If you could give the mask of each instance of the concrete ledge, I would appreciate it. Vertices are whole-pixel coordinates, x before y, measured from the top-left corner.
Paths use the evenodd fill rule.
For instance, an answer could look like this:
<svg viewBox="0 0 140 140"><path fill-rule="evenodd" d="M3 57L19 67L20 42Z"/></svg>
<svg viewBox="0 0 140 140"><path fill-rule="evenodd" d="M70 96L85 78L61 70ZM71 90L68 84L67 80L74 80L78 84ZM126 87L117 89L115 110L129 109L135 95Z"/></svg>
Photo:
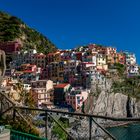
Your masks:
<svg viewBox="0 0 140 140"><path fill-rule="evenodd" d="M0 133L0 140L10 140L10 130L8 129L4 129L6 130L2 131L2 133Z"/></svg>

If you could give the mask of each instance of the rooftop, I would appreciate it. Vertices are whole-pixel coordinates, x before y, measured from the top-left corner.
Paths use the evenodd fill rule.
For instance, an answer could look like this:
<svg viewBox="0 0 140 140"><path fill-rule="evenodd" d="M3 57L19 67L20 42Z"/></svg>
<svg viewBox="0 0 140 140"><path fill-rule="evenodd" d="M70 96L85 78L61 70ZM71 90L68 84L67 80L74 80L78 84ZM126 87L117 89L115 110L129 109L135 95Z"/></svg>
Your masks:
<svg viewBox="0 0 140 140"><path fill-rule="evenodd" d="M63 84L59 84L54 87L55 88L63 88L69 84L70 83L61 83Z"/></svg>

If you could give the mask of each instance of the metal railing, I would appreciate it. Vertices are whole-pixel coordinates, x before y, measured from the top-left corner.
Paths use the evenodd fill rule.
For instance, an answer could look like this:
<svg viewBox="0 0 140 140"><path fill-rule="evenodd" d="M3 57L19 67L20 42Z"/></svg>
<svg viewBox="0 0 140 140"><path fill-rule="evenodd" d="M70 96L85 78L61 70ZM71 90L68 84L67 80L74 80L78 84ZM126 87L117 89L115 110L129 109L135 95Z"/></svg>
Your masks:
<svg viewBox="0 0 140 140"><path fill-rule="evenodd" d="M21 132L15 130L11 130L10 136L10 140L48 140L46 138L42 138L29 134Z"/></svg>
<svg viewBox="0 0 140 140"><path fill-rule="evenodd" d="M3 97L2 99L6 98L4 99L10 104L9 108L4 108L2 101L0 99L1 105L0 111L1 116L4 115L10 115L13 119L13 123L14 123L16 119L20 117L23 121L27 123L29 127L35 126L40 129L40 126L35 123L39 120L37 119L34 121L35 116L37 116L40 114L45 113L42 115L46 118L44 119L43 120L43 132L41 127L42 134L42 137L44 137L51 140L52 139L57 137L59 139L70 140L89 139L89 140L102 138L103 139L113 139L113 140L117 139L116 135L113 134L108 131L110 129L105 129L109 126L113 126L114 124L132 122L140 122L140 118L118 118L102 116L89 114L77 113L65 112L67 111L54 110L35 108L23 107L13 104L11 100L8 99L5 95L1 94ZM74 119L74 121L67 126L63 125L67 119L69 120ZM58 136L64 135L64 137L62 138ZM64 120L59 121L62 117ZM9 112L10 110L10 113L6 113ZM2 109L4 109L6 110L2 110ZM58 133L61 132L61 134ZM139 131L140 133L140 128Z"/></svg>
<svg viewBox="0 0 140 140"><path fill-rule="evenodd" d="M89 114L75 113L61 111L55 110L41 109L37 108L19 107L15 107L15 110L19 110L23 111L23 110L28 112L29 110L32 111L44 112L46 117L45 122L45 131L46 135L44 136L48 137L49 128L48 127L49 121L48 121L50 117L64 132L65 133L67 134L69 139L73 140L78 139L83 139L83 138L91 140L96 137L95 132L99 131L100 131L100 133L101 137L108 138L115 140L116 138L105 128L109 126L110 125L106 125L113 122L123 122L121 123L128 122L133 122L137 121L140 122L140 118L118 118L108 117L96 115ZM75 135L70 131L69 131L59 124L59 122L53 117L52 113L59 114L63 115L61 116L68 115L70 119L71 118L77 118L77 120L81 121L82 124L84 120L85 122L86 120L86 125L87 125L86 129L84 131L87 131L87 135L82 137L82 135L80 138ZM93 132L95 126L96 128L96 130L94 131ZM107 122L105 126L104 123L104 122ZM97 121L100 119L102 121ZM82 127L78 127L81 128L82 130ZM78 124L77 122L76 126ZM83 133L85 132L81 132Z"/></svg>

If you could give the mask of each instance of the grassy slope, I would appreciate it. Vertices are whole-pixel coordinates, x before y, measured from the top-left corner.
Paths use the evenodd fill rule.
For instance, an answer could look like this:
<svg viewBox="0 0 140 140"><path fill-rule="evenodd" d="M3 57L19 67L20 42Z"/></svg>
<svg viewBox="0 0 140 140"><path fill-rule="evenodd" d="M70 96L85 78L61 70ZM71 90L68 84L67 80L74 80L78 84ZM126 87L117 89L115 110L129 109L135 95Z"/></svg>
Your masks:
<svg viewBox="0 0 140 140"><path fill-rule="evenodd" d="M40 33L33 29L32 29L29 27L22 21L19 18L15 17L3 12L0 12L0 42L11 41L17 40L17 39L21 40L21 41L23 45L23 49L27 49L36 47L39 52L44 52L46 53L55 51L56 49L55 45L48 39Z"/></svg>

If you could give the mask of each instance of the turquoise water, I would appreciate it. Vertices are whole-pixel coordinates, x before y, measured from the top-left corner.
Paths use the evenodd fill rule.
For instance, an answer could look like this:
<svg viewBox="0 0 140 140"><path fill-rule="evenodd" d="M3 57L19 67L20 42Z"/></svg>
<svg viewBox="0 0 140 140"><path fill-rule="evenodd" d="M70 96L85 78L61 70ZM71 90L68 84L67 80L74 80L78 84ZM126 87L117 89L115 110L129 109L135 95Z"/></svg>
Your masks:
<svg viewBox="0 0 140 140"><path fill-rule="evenodd" d="M114 136L116 136L114 137L118 140L140 140L140 124L129 124L131 125L117 127L109 128L108 129L110 133Z"/></svg>

